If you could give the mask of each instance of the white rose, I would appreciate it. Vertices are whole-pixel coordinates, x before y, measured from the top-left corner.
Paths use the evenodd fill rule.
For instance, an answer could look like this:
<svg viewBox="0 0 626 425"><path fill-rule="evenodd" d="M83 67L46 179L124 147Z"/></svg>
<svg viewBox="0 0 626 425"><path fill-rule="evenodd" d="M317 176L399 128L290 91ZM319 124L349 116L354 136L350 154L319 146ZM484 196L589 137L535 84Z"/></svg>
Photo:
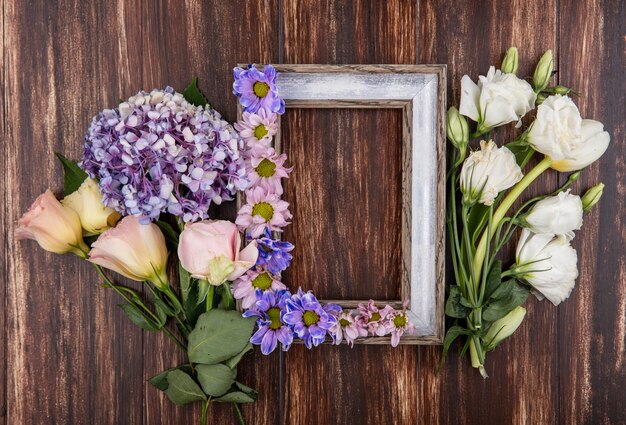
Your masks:
<svg viewBox="0 0 626 425"><path fill-rule="evenodd" d="M581 137L576 145L572 146L570 152L570 158L558 160L553 160L551 167L557 171L566 172L579 170L591 164L601 157L607 149L610 142L610 136L608 132L604 131L603 123L593 120L583 118L581 128Z"/></svg>
<svg viewBox="0 0 626 425"><path fill-rule="evenodd" d="M554 236L550 234L535 234L524 228L517 246L515 272L536 290L535 294L539 299L546 298L556 306L569 297L578 276L577 261L577 253L564 236Z"/></svg>
<svg viewBox="0 0 626 425"><path fill-rule="evenodd" d="M97 235L103 232L112 226L120 219L120 215L114 210L105 206L102 202L102 197L97 182L90 178L86 178L78 190L65 197L61 202L65 206L70 208L76 212L80 218L82 228L84 235Z"/></svg>
<svg viewBox="0 0 626 425"><path fill-rule="evenodd" d="M608 147L610 140L609 134L605 131L602 123L592 120L582 119L578 109L572 100L568 96L554 95L547 98L537 109L537 117L528 134L528 143L536 150L550 157L553 162L551 166L555 170L564 172L580 170L600 158Z"/></svg>
<svg viewBox="0 0 626 425"><path fill-rule="evenodd" d="M557 195L545 198L536 203L525 218L526 225L533 233L546 233L565 236L571 240L574 235L573 231L581 228L583 221L583 206L580 196L569 194L568 190L567 192L561 192Z"/></svg>
<svg viewBox="0 0 626 425"><path fill-rule="evenodd" d="M478 131L483 132L495 127L516 121L521 124L520 118L533 109L536 99L536 94L529 83L520 79L514 73L505 74L491 66L487 76L480 76L477 85L465 74L460 82L462 90L460 104L460 113L470 118L478 123Z"/></svg>
<svg viewBox="0 0 626 425"><path fill-rule="evenodd" d="M464 162L461 170L460 181L461 190L464 195L464 202L472 204L478 201L485 205L492 205L498 193L515 185L524 175L517 164L514 154L506 147L498 148L493 141L486 142L481 140L481 150L473 152Z"/></svg>

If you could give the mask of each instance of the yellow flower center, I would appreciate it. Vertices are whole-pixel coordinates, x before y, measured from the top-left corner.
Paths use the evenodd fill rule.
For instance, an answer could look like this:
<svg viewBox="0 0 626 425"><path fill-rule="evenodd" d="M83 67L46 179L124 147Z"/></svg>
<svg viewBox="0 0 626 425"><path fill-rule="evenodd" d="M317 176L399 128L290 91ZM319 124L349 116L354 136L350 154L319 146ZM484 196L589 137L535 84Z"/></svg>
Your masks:
<svg viewBox="0 0 626 425"><path fill-rule="evenodd" d="M369 322L375 322L380 320L381 318L381 316L379 312L374 312L368 321Z"/></svg>
<svg viewBox="0 0 626 425"><path fill-rule="evenodd" d="M339 322L341 327L344 328L350 325L350 322L348 320L344 319L340 319Z"/></svg>
<svg viewBox="0 0 626 425"><path fill-rule="evenodd" d="M269 327L271 329L278 329L282 327L282 323L280 320L280 310L278 307L274 307L269 309L266 313L270 322Z"/></svg>
<svg viewBox="0 0 626 425"><path fill-rule="evenodd" d="M268 93L270 89L269 85L264 82L258 81L253 84L253 90L256 96L260 98L261 98L265 97Z"/></svg>
<svg viewBox="0 0 626 425"><path fill-rule="evenodd" d="M265 125L261 124L255 128L254 133L255 137L260 140L261 139L268 134L268 130Z"/></svg>
<svg viewBox="0 0 626 425"><path fill-rule="evenodd" d="M319 315L312 311L307 310L303 315L303 320L306 326L310 326L317 323L319 320Z"/></svg>
<svg viewBox="0 0 626 425"><path fill-rule="evenodd" d="M263 159L255 169L255 170L260 177L270 177L274 176L275 172L276 164L271 161L267 159Z"/></svg>
<svg viewBox="0 0 626 425"><path fill-rule="evenodd" d="M393 320L395 327L400 328L404 327L405 326L407 322L407 318L406 315L402 314L403 315L397 315Z"/></svg>
<svg viewBox="0 0 626 425"><path fill-rule="evenodd" d="M269 221L273 218L274 210L270 203L264 202L259 202L253 206L252 215L258 215L265 219L265 221Z"/></svg>
<svg viewBox="0 0 626 425"><path fill-rule="evenodd" d="M259 274L257 277L252 280L252 285L256 288L264 291L270 288L272 283L272 279L270 275L266 272Z"/></svg>

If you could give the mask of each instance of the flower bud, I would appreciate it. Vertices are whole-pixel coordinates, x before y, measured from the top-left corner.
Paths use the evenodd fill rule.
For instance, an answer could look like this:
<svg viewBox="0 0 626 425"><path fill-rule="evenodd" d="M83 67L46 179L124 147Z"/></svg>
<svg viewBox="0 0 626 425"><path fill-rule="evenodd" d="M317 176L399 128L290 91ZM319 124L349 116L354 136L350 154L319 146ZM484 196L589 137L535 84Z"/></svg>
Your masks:
<svg viewBox="0 0 626 425"><path fill-rule="evenodd" d="M560 85L558 85L554 87L554 94L566 95L573 91L571 90L573 89Z"/></svg>
<svg viewBox="0 0 626 425"><path fill-rule="evenodd" d="M163 234L155 223L141 224L138 218L134 216L126 216L117 226L106 231L93 243L89 258L89 261L116 272L133 280L140 281L151 281L161 289L167 288L168 284L166 270L168 254Z"/></svg>
<svg viewBox="0 0 626 425"><path fill-rule="evenodd" d="M502 318L497 320L492 324L487 333L483 338L487 350L492 350L504 340L513 334L521 324L526 314L526 310L523 306L518 306Z"/></svg>
<svg viewBox="0 0 626 425"><path fill-rule="evenodd" d="M501 68L501 72L506 73L517 74L518 66L518 51L516 47L510 47L507 51L502 63Z"/></svg>
<svg viewBox="0 0 626 425"><path fill-rule="evenodd" d="M544 94L538 94L536 100L536 105L538 106L542 104L547 98Z"/></svg>
<svg viewBox="0 0 626 425"><path fill-rule="evenodd" d="M603 193L605 185L601 183L591 188L586 191L582 198L583 210L585 212L589 212L599 201Z"/></svg>
<svg viewBox="0 0 626 425"><path fill-rule="evenodd" d="M65 197L61 202L65 206L70 208L76 212L79 216L84 235L98 235L116 223L121 216L114 210L103 205L102 200L102 196L99 190L98 185L93 179L87 178L81 185L78 190Z"/></svg>
<svg viewBox="0 0 626 425"><path fill-rule="evenodd" d="M546 88L551 77L553 69L553 55L552 50L549 50L544 53L535 69L533 77L533 87L537 93L541 91Z"/></svg>
<svg viewBox="0 0 626 425"><path fill-rule="evenodd" d="M30 239L37 241L42 248L48 251L60 254L71 252L84 258L89 250L82 237L80 221L78 215L71 209L62 205L48 189L46 192L38 197L29 210L19 221L15 234L17 240Z"/></svg>
<svg viewBox="0 0 626 425"><path fill-rule="evenodd" d="M469 140L469 133L468 124L466 118L460 114L456 107L450 107L447 112L446 131L447 137L454 146L464 154Z"/></svg>

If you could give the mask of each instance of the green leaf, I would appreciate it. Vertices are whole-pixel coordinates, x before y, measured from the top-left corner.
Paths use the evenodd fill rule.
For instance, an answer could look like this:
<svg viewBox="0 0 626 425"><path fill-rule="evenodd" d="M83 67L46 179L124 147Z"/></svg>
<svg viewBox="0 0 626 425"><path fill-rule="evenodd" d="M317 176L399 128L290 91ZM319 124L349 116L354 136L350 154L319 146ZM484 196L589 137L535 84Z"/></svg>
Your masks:
<svg viewBox="0 0 626 425"><path fill-rule="evenodd" d="M223 364L216 364L210 365L200 364L196 366L198 382L199 381L205 393L212 396L217 397L224 395L230 388L235 381L236 373L236 369L232 369Z"/></svg>
<svg viewBox="0 0 626 425"><path fill-rule="evenodd" d="M256 401L256 396L252 396L243 392L239 391L234 391L224 395L221 397L213 399L212 401L219 402L245 403L250 403Z"/></svg>
<svg viewBox="0 0 626 425"><path fill-rule="evenodd" d="M172 368L160 373L160 374L154 376L148 380L149 383L160 390L163 391L167 390L169 385L167 379L167 375L172 371L177 370L181 370L188 374L192 374L192 369L190 365L182 365L175 368Z"/></svg>
<svg viewBox="0 0 626 425"><path fill-rule="evenodd" d="M461 300L462 296L459 287L456 285L452 285L445 305L445 314L450 317L457 318L466 318L471 310L461 304Z"/></svg>
<svg viewBox="0 0 626 425"><path fill-rule="evenodd" d="M489 299L494 292L499 286L501 282L501 276L502 272L501 269L502 261L498 260L494 262L494 263L487 277L486 282L484 297L484 299Z"/></svg>
<svg viewBox="0 0 626 425"><path fill-rule="evenodd" d="M235 300L232 294L229 282L226 282L219 287L220 302L217 307L225 310L231 310L235 309Z"/></svg>
<svg viewBox="0 0 626 425"><path fill-rule="evenodd" d="M191 278L190 273L185 270L181 264L179 264L179 279L181 292L181 296L183 301L183 305L185 305L188 298L191 287Z"/></svg>
<svg viewBox="0 0 626 425"><path fill-rule="evenodd" d="M156 331L160 329L156 325L152 322L147 320L139 308L133 305L129 304L119 304L119 306L134 324L145 330L150 331Z"/></svg>
<svg viewBox="0 0 626 425"><path fill-rule="evenodd" d="M172 252L176 252L178 245L178 234L174 230L170 224L164 221L156 221L156 225L160 228L165 238L168 249Z"/></svg>
<svg viewBox="0 0 626 425"><path fill-rule="evenodd" d="M490 303L488 305L483 311L482 316L485 321L494 321L503 317L516 307L524 303L526 300L530 292L527 287L520 284L513 280L510 280L502 284L510 282L511 290L510 294L506 297Z"/></svg>
<svg viewBox="0 0 626 425"><path fill-rule="evenodd" d="M256 400L257 393L258 395L257 391L239 382L235 382L236 386L243 392L250 395L253 395Z"/></svg>
<svg viewBox="0 0 626 425"><path fill-rule="evenodd" d="M529 162L535 152L533 148L527 143L520 143L519 141L515 141L504 145L515 155L517 164L523 169L525 165Z"/></svg>
<svg viewBox="0 0 626 425"><path fill-rule="evenodd" d="M449 349L451 345L459 336L464 335L468 335L471 333L466 329L459 326L451 326L448 330L445 336L443 346L442 357L438 366L438 370L440 370L444 363Z"/></svg>
<svg viewBox="0 0 626 425"><path fill-rule="evenodd" d="M197 306L204 302L207 296L210 286L209 282L205 280L199 280L197 281L198 289L198 293L196 302L196 306Z"/></svg>
<svg viewBox="0 0 626 425"><path fill-rule="evenodd" d="M209 105L208 101L204 95L201 92L198 86L198 78L194 77L192 81L185 89L182 94L187 101L192 104L196 106L202 106Z"/></svg>
<svg viewBox="0 0 626 425"><path fill-rule="evenodd" d="M167 375L168 388L165 391L169 399L177 405L185 405L195 401L206 400L206 396L196 382L186 373L180 370L172 370Z"/></svg>
<svg viewBox="0 0 626 425"><path fill-rule="evenodd" d="M64 169L64 195L66 196L76 191L81 185L88 177L87 173L81 169L75 161L69 160L61 154L55 151L56 156L62 164Z"/></svg>
<svg viewBox="0 0 626 425"><path fill-rule="evenodd" d="M222 363L232 369L235 368L242 358L246 353L253 349L253 345L250 343L248 343L241 352L227 360Z"/></svg>
<svg viewBox="0 0 626 425"><path fill-rule="evenodd" d="M226 360L240 353L248 343L255 324L255 318L243 318L240 312L215 309L201 315L193 331L189 334L188 343L188 354L190 361L194 363L213 364Z"/></svg>
<svg viewBox="0 0 626 425"><path fill-rule="evenodd" d="M506 280L508 281L501 282L490 295L489 299L495 301L509 298L513 290L513 286L514 280Z"/></svg>

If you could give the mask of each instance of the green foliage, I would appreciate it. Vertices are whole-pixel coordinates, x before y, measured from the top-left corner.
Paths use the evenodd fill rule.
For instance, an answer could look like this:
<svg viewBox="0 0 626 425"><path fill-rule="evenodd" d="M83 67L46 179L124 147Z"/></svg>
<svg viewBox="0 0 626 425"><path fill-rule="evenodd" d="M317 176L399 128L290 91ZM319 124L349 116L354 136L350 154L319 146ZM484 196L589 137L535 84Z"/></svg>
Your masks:
<svg viewBox="0 0 626 425"><path fill-rule="evenodd" d="M254 318L243 318L239 312L214 309L203 314L199 317L194 329L189 335L188 344L188 355L191 363L214 364L227 360L241 352L248 343L255 324Z"/></svg>
<svg viewBox="0 0 626 425"><path fill-rule="evenodd" d="M119 306L134 324L140 327L145 330L150 331L156 331L160 329L156 324L146 318L139 308L134 305L130 304L119 304Z"/></svg>
<svg viewBox="0 0 626 425"><path fill-rule="evenodd" d="M466 318L471 310L471 309L463 305L461 301L463 297L459 288L457 285L451 285L449 295L445 307L445 314L450 317L455 318Z"/></svg>
<svg viewBox="0 0 626 425"><path fill-rule="evenodd" d="M177 369L170 371L167 375L167 380L168 386L165 392L169 399L177 405L184 405L201 400L206 400L207 398L200 387L193 379L193 378L183 371Z"/></svg>
<svg viewBox="0 0 626 425"><path fill-rule="evenodd" d="M210 106L205 96L203 95L198 86L198 78L194 77L191 83L186 87L182 93L183 97L190 103L196 106L206 106L204 105Z"/></svg>
<svg viewBox="0 0 626 425"><path fill-rule="evenodd" d="M212 401L221 402L248 403L253 402L257 399L257 392L251 388L248 387L236 381L235 384L230 390L232 391L219 398L214 399Z"/></svg>
<svg viewBox="0 0 626 425"><path fill-rule="evenodd" d="M241 352L227 360L222 363L232 369L236 367L246 353L253 349L253 345L250 343L248 343Z"/></svg>
<svg viewBox="0 0 626 425"><path fill-rule="evenodd" d="M483 310L482 315L483 319L487 321L494 321L503 317L515 308L525 302L530 292L528 287L520 284L515 279L511 279L501 283L494 293L492 295L492 299Z"/></svg>
<svg viewBox="0 0 626 425"><path fill-rule="evenodd" d="M75 161L69 160L61 154L57 152L55 152L56 157L58 158L62 165L64 170L64 195L66 196L78 190L81 185L85 180L88 176L78 165Z"/></svg>
<svg viewBox="0 0 626 425"><path fill-rule="evenodd" d="M439 370L443 366L448 351L454 341L459 337L463 335L470 335L470 331L460 326L451 326L448 330L445 336L443 346L442 357L439 366Z"/></svg>
<svg viewBox="0 0 626 425"><path fill-rule="evenodd" d="M149 383L157 388L162 391L166 391L169 385L167 380L167 376L169 372L176 370L180 370L192 376L193 368L189 365L182 365L175 368L169 369L159 374L154 376L148 380Z"/></svg>
<svg viewBox="0 0 626 425"><path fill-rule="evenodd" d="M201 364L196 366L196 370L198 375L198 380L200 383L204 392L208 395L215 397L219 397L225 394L231 387L235 380L237 371L223 364L219 364L207 365Z"/></svg>
<svg viewBox="0 0 626 425"><path fill-rule="evenodd" d="M165 238L167 247L170 252L176 252L178 245L178 234L174 230L170 224L164 221L160 220L154 223L159 227L163 234Z"/></svg>

